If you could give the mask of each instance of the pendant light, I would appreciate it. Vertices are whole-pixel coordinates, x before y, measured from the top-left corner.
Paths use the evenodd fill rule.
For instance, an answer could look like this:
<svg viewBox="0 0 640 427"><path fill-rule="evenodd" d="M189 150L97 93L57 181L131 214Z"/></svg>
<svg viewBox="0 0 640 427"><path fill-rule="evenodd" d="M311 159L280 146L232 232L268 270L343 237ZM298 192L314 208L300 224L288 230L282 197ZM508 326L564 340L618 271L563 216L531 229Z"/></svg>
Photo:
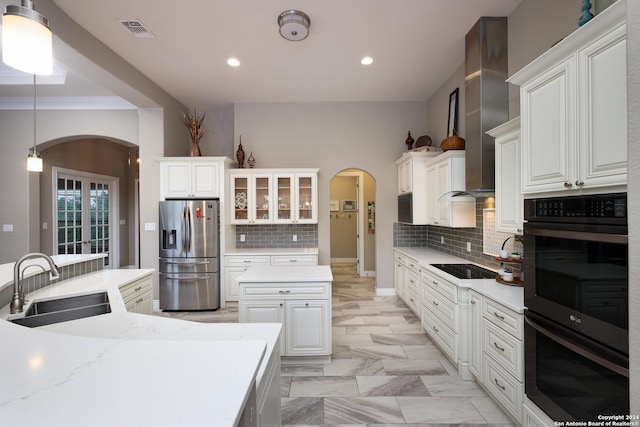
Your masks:
<svg viewBox="0 0 640 427"><path fill-rule="evenodd" d="M8 5L2 18L2 49L3 62L12 67L30 74L48 75L52 74L53 68L52 41L52 35L47 18L33 9L33 3L29 0L21 0L21 6L13 5Z"/></svg>
<svg viewBox="0 0 640 427"><path fill-rule="evenodd" d="M36 76L34 73L33 78L33 142L33 147L28 155L27 160L27 170L34 172L43 172L43 161L41 157L37 154L36 147Z"/></svg>

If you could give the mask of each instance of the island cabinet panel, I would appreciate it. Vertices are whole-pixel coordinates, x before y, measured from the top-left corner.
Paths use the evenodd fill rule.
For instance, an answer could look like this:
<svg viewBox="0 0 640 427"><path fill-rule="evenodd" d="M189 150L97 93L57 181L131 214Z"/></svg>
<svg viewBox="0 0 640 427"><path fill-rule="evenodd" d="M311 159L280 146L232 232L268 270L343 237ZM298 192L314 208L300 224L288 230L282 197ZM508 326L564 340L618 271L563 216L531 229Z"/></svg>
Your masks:
<svg viewBox="0 0 640 427"><path fill-rule="evenodd" d="M308 282L302 280L270 280L266 275L263 282L247 281L243 278L252 273L253 269L238 277L239 287L239 321L250 323L280 323L284 325L281 335L281 355L286 356L315 356L328 357L331 353L331 281L310 278ZM294 275L302 269L322 268L324 266L311 266L307 267L272 267L284 276L290 268ZM255 267L261 271L271 271L267 268Z"/></svg>
<svg viewBox="0 0 640 427"><path fill-rule="evenodd" d="M142 314L153 314L152 283L151 274L150 276L134 281L119 288L127 311Z"/></svg>

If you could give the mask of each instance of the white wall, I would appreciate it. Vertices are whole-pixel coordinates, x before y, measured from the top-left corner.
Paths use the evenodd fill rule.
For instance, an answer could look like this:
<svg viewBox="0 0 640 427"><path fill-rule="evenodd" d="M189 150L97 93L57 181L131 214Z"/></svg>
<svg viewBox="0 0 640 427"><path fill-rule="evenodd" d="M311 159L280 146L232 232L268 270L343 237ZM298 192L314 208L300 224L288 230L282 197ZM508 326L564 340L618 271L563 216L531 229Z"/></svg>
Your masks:
<svg viewBox="0 0 640 427"><path fill-rule="evenodd" d="M393 287L393 224L397 219L397 172L394 162L407 147L404 143L408 130L415 138L426 133L426 103L416 102L353 103L257 103L235 104L235 146L241 134L244 150L248 155L252 151L256 160L256 167L319 167L319 264L330 264L329 179L344 169L355 168L364 170L376 180L376 206L377 210L376 251L377 287Z"/></svg>

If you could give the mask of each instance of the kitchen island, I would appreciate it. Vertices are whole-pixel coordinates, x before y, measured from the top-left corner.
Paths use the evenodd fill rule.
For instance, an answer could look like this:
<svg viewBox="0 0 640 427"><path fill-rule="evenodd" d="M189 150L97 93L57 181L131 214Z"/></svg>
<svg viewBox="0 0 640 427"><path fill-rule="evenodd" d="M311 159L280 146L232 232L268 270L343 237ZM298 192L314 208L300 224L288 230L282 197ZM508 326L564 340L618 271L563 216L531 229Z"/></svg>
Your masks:
<svg viewBox="0 0 640 427"><path fill-rule="evenodd" d="M252 267L236 278L240 288L238 310L240 322L253 323L281 323L283 327L280 351L284 357L282 363L329 363L332 349L331 331L331 288L333 277L329 266L320 266L268 267Z"/></svg>
<svg viewBox="0 0 640 427"><path fill-rule="evenodd" d="M151 275L154 270L101 270L60 282L26 295L30 301L34 301L106 290L111 308L111 313L31 329L5 321L0 321L0 334L5 340L5 350L0 355L3 379L0 388L0 412L3 422L30 425L46 422L51 426L94 425L99 426L126 425L214 425L218 426L255 425L268 426L280 424L280 401L279 324L248 325L236 324L204 324L127 312L119 290L132 282ZM8 307L0 309L1 319L9 318Z"/></svg>

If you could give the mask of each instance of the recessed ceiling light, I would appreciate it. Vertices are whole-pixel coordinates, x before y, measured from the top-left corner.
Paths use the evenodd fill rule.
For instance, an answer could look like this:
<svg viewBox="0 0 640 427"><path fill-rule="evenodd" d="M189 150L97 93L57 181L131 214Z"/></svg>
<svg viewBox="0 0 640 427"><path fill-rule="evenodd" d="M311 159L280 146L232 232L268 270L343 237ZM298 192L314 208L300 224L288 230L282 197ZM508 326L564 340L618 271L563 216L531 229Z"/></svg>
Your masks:
<svg viewBox="0 0 640 427"><path fill-rule="evenodd" d="M227 60L227 64L233 67L237 67L240 65L240 61L238 59L234 58L230 58Z"/></svg>
<svg viewBox="0 0 640 427"><path fill-rule="evenodd" d="M367 56L367 57L362 58L361 63L361 64L365 65L369 65L373 63L373 58Z"/></svg>

